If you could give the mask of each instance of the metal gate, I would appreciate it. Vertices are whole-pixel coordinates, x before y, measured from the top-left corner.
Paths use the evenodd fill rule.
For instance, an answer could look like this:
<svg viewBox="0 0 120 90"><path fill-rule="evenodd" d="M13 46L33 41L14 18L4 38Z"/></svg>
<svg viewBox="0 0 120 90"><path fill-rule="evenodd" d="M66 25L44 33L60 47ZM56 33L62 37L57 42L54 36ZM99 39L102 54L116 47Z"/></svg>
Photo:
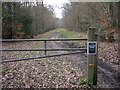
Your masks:
<svg viewBox="0 0 120 90"><path fill-rule="evenodd" d="M87 48L63 48L59 49L57 48L51 49L53 48L47 48L47 42L50 41L87 41L87 39L69 39L71 38L68 39L64 38L66 39L63 38L61 39L3 39L2 42L17 42L32 41L39 41L44 42L44 48L34 49L3 49L0 51L5 52L20 51L44 51L45 52L44 56L35 57L29 58L18 59L4 60L1 61L2 63L13 62L27 60L37 59L41 58L45 58L58 56L67 55L74 54L83 53L87 52ZM76 51L76 52L61 54L51 55L47 55L47 51Z"/></svg>
<svg viewBox="0 0 120 90"><path fill-rule="evenodd" d="M45 55L43 56L29 58L17 59L7 60L3 60L1 61L2 63L13 62L27 60L29 60L43 58L53 57L58 56L67 55L74 54L83 53L87 52L87 58L88 56L87 65L88 73L87 78L88 76L87 80L88 84L96 85L97 83L97 65L98 55L97 44L98 46L97 41L96 32L97 28L93 27L90 27L88 30L88 43L87 48L63 48L59 49L57 48L51 49L53 48L47 48L47 46L46 42L49 41L87 41L87 39L11 39L13 40L9 39L1 40L1 42L16 42L20 41L18 42L29 41L40 41L44 42L44 48L36 49L4 49L0 50L0 51L4 52L21 51L44 51L45 53ZM51 55L47 55L47 51L76 51L76 52L61 54Z"/></svg>

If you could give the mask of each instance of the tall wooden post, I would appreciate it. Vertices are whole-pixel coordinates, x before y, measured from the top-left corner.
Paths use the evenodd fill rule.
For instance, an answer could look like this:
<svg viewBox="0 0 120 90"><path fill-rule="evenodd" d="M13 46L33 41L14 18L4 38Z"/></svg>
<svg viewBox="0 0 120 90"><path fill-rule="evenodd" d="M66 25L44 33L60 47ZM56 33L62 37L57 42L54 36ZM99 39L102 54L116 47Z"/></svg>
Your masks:
<svg viewBox="0 0 120 90"><path fill-rule="evenodd" d="M2 2L0 0L0 39L2 39ZM1 43L0 45L2 46Z"/></svg>
<svg viewBox="0 0 120 90"><path fill-rule="evenodd" d="M88 84L97 85L97 67L98 53L97 46L98 48L97 43L97 36L95 34L96 28L94 27L90 27L88 30L88 49L87 47L88 51L87 49L88 59L87 68L88 68L87 72L88 72L87 76ZM89 49L92 47L91 52ZM91 45L93 46L90 46Z"/></svg>
<svg viewBox="0 0 120 90"><path fill-rule="evenodd" d="M118 53L120 53L120 46L119 48L120 42L120 2L118 2ZM118 63L120 66L120 55L117 57L119 58ZM120 86L120 85L119 84L119 86Z"/></svg>
<svg viewBox="0 0 120 90"><path fill-rule="evenodd" d="M0 39L2 39L2 2L0 0ZM0 61L2 61L2 51L0 51L0 58L1 60ZM0 89L2 89L2 80L0 80ZM2 63L0 66L1 70L0 69L0 74L2 74ZM2 42L0 42L0 49L2 49Z"/></svg>

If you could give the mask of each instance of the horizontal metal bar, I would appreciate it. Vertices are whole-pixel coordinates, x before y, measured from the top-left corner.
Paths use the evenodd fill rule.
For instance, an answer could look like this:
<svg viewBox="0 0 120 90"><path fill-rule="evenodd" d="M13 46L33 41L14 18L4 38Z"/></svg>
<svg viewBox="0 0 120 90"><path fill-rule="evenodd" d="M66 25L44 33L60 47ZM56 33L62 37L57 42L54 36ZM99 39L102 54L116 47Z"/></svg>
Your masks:
<svg viewBox="0 0 120 90"><path fill-rule="evenodd" d="M22 61L27 60L25 61L29 60L42 58L47 58L51 57L60 56L73 54L85 53L83 51L79 51L79 52L68 53L60 54L52 55L42 56L29 58L19 59L6 60L4 60L0 61L1 63L5 63L12 62Z"/></svg>
<svg viewBox="0 0 120 90"><path fill-rule="evenodd" d="M27 41L86 41L88 39L84 38L59 38L57 39L1 39L0 41L3 42L17 42L20 41L18 42Z"/></svg>
<svg viewBox="0 0 120 90"><path fill-rule="evenodd" d="M0 50L1 51L71 51L82 50L87 51L87 48L62 48L58 49L46 48L48 49L42 48L44 49L40 48L42 49L6 49Z"/></svg>

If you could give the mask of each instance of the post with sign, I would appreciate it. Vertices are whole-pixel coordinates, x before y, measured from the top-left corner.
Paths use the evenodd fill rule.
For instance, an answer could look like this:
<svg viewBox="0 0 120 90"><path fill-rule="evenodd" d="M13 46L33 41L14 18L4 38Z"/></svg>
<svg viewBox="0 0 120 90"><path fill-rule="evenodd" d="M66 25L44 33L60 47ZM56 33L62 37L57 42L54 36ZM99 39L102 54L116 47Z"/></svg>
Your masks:
<svg viewBox="0 0 120 90"><path fill-rule="evenodd" d="M87 65L88 71L87 69L88 74L87 75L87 80L89 81L87 81L89 85L97 85L97 67L98 53L97 37L95 34L96 28L94 27L90 27L88 30L88 36L87 49L88 59L87 63L88 61Z"/></svg>

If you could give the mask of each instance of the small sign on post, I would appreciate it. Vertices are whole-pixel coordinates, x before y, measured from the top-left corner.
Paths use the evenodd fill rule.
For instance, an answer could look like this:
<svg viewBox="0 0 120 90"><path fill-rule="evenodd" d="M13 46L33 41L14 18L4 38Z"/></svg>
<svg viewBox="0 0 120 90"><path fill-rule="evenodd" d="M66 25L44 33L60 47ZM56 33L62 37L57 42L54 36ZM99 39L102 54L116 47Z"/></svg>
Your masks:
<svg viewBox="0 0 120 90"><path fill-rule="evenodd" d="M87 54L92 55L96 55L97 53L97 42L87 42Z"/></svg>

